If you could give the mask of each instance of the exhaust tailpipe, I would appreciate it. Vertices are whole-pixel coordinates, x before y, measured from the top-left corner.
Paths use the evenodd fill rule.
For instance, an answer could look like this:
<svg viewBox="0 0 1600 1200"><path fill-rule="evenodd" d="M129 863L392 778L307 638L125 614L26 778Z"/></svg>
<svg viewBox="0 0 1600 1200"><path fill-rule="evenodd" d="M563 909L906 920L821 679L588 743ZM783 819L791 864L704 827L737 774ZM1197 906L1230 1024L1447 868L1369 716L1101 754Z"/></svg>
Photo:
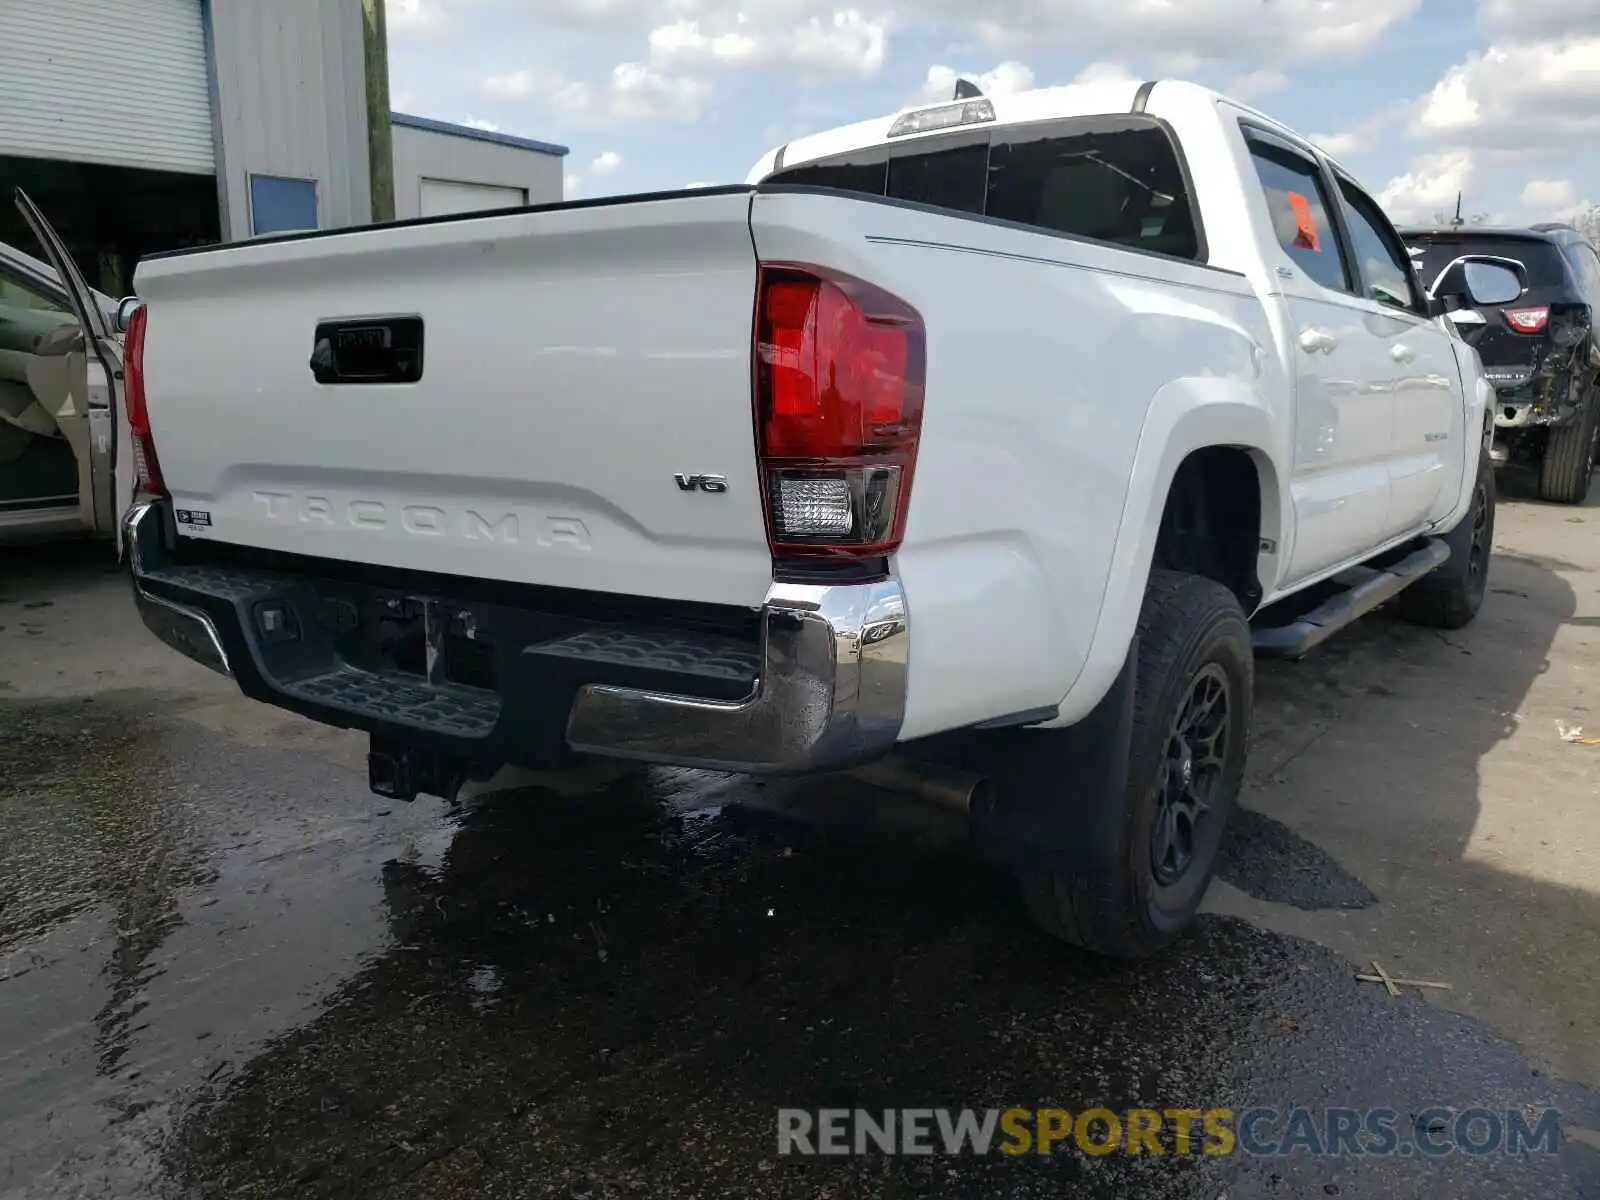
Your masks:
<svg viewBox="0 0 1600 1200"><path fill-rule="evenodd" d="M848 774L858 780L888 790L909 794L942 808L963 814L968 813L974 802L992 786L984 777L954 768L919 760L892 755L886 758L852 769Z"/></svg>

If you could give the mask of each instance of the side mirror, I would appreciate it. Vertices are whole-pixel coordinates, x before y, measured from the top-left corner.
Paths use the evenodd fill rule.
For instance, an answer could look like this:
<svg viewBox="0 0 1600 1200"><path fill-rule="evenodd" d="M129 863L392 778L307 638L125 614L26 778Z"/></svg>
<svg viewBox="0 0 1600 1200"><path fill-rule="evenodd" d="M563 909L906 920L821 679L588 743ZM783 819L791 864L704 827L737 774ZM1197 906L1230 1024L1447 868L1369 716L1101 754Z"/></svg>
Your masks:
<svg viewBox="0 0 1600 1200"><path fill-rule="evenodd" d="M1430 310L1437 316L1460 309L1496 306L1512 303L1526 291L1526 270L1522 264L1513 259L1488 256L1463 256L1452 261L1439 275L1430 291Z"/></svg>
<svg viewBox="0 0 1600 1200"><path fill-rule="evenodd" d="M126 333L133 312L144 303L137 295L123 298L119 303L115 315L115 331L120 334Z"/></svg>
<svg viewBox="0 0 1600 1200"><path fill-rule="evenodd" d="M1525 289L1521 271L1492 261L1470 261L1464 266L1465 286L1468 299L1474 307L1496 306L1511 303L1520 297Z"/></svg>

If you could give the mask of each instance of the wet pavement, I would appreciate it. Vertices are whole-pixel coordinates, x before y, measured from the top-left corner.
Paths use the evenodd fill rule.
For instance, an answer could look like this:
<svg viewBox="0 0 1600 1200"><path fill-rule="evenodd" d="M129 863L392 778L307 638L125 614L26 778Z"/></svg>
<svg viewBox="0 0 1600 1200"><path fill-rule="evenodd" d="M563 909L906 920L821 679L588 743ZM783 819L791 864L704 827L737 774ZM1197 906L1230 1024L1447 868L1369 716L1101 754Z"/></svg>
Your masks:
<svg viewBox="0 0 1600 1200"><path fill-rule="evenodd" d="M118 577L81 549L5 554L0 606L0 1197L904 1196L1467 1197L1600 1196L1600 1016L1600 750L1562 741L1553 724L1586 722L1586 675L1600 657L1600 511L1505 505L1489 604L1472 629L1443 637L1376 615L1300 665L1265 664L1249 783L1219 883L1195 934L1151 964L1109 965L1035 935L1003 882L966 859L949 819L848 780L758 783L682 770L520 782L447 809L435 800L397 806L366 792L360 740L251 704L142 633ZM778 1108L1392 1108L1405 1145L1434 1108L1562 1112L1559 1153L1364 1156L778 1156ZM1373 959L1407 977L1451 983L1451 991L1396 997L1353 976Z"/></svg>

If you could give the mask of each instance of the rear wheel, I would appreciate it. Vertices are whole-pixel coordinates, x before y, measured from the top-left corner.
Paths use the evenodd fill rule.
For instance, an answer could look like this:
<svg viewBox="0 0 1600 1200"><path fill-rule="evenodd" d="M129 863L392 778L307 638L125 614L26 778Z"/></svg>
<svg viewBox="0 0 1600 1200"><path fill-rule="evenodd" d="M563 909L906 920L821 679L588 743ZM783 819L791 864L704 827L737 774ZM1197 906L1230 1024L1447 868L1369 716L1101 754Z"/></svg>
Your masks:
<svg viewBox="0 0 1600 1200"><path fill-rule="evenodd" d="M1416 624L1443 629L1461 629L1475 618L1485 598L1494 531L1496 502L1495 476L1492 462L1486 453L1480 459L1472 504L1465 518L1443 539L1451 550L1451 558L1400 593L1396 603L1401 617Z"/></svg>
<svg viewBox="0 0 1600 1200"><path fill-rule="evenodd" d="M1545 501L1566 504L1581 504L1586 498L1596 459L1597 434L1600 430L1600 393L1590 388L1582 397L1577 415L1571 424L1550 430L1540 465L1538 495Z"/></svg>
<svg viewBox="0 0 1600 1200"><path fill-rule="evenodd" d="M1197 576L1156 570L1146 592L1139 623L1133 723L1126 791L1083 802L1117 806L1112 820L1085 819L1084 829L1098 831L1068 865L1031 866L1018 876L1031 914L1046 931L1091 951L1119 958L1143 958L1164 948L1192 922L1214 873L1225 824L1240 790L1249 734L1253 686L1253 659L1248 624L1236 596L1221 585ZM1041 772L1023 771L1027 786L1058 792L1060 804L1071 803L1072 780L1049 775L1050 754L1040 753Z"/></svg>

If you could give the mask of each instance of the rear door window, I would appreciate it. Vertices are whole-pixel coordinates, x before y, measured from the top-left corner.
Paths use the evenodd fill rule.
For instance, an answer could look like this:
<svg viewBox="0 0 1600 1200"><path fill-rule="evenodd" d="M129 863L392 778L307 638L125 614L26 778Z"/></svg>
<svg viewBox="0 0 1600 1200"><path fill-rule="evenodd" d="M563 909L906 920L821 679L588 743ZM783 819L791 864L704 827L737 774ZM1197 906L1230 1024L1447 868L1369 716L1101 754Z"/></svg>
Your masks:
<svg viewBox="0 0 1600 1200"><path fill-rule="evenodd" d="M1340 186L1355 259L1360 266L1367 298L1388 306L1416 313L1424 310L1413 281L1413 273L1404 246L1375 203L1349 181L1340 179Z"/></svg>
<svg viewBox="0 0 1600 1200"><path fill-rule="evenodd" d="M1034 228L1192 260L1203 257L1200 231L1183 167L1168 131L1150 118L1128 116L1042 122L981 133L968 132L841 155L778 171L767 178L769 183L826 187L915 202L1022 224Z"/></svg>
<svg viewBox="0 0 1600 1200"><path fill-rule="evenodd" d="M1311 159L1252 138L1248 140L1254 166L1267 203L1276 239L1289 258L1315 282L1334 291L1354 292L1352 278L1330 216L1330 206L1321 171Z"/></svg>

